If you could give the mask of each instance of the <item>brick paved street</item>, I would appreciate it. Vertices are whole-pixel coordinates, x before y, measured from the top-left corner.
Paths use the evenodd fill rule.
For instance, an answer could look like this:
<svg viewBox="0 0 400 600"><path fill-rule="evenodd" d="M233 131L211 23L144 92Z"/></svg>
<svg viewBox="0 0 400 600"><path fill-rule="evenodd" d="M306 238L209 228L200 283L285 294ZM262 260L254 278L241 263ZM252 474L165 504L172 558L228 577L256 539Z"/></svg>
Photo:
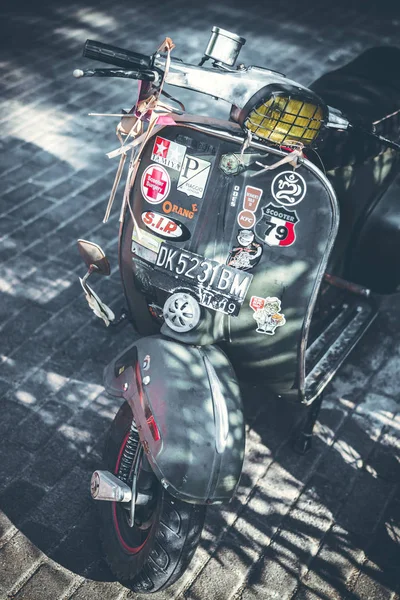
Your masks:
<svg viewBox="0 0 400 600"><path fill-rule="evenodd" d="M90 474L99 464L105 432L119 405L102 391L102 369L136 335L129 326L110 332L89 312L77 278L85 272L74 244L77 236L95 241L106 249L114 269L111 279L96 281L96 289L116 311L123 304L117 264L118 207L107 225L101 223L117 164L104 156L117 146L114 119L87 117L88 112L115 112L134 103L137 83L117 80L74 80L72 69L90 64L80 57L85 38L97 39L150 54L167 34L176 42L176 55L194 62L200 58L214 23L248 38L240 58L246 63L272 67L307 84L327 70L337 68L371 45L399 44L400 8L396 2L351 0L247 3L220 1L148 3L73 1L69 4L55 0L46 4L8 1L0 6L0 123L0 355L0 598L36 600L142 599L116 582L102 558L96 526L96 512L89 495ZM246 461L240 491L229 506L210 508L201 544L187 573L171 590L153 595L154 599L206 600L339 599L398 600L400 592L400 349L400 308L397 296L386 300L382 312L329 389L318 424L314 450L303 458L292 452L290 438L304 411L265 397L260 389L244 389L248 432ZM179 93L190 112L226 113L226 109L194 95Z"/></svg>

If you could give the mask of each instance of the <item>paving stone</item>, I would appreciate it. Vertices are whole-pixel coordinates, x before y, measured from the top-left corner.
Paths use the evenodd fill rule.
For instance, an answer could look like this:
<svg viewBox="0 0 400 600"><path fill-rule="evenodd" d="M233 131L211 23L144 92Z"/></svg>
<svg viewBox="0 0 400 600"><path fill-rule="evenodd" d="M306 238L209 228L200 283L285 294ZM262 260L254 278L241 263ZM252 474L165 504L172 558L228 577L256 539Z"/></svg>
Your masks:
<svg viewBox="0 0 400 600"><path fill-rule="evenodd" d="M39 185L32 183L26 183L2 195L0 201L0 210L5 212L14 208L19 204L41 192L43 188Z"/></svg>
<svg viewBox="0 0 400 600"><path fill-rule="evenodd" d="M11 384L7 381L3 379L0 379L0 398L1 398L10 390Z"/></svg>
<svg viewBox="0 0 400 600"><path fill-rule="evenodd" d="M4 537L8 535L8 534L15 533L15 527L12 522L6 514L1 510L0 511L0 544L3 544Z"/></svg>
<svg viewBox="0 0 400 600"><path fill-rule="evenodd" d="M75 466L43 499L39 504L35 513L34 521L46 525L50 525L61 533L64 533L73 526L82 514L91 506L92 502L90 497L89 488L91 473L87 471L82 470L79 466ZM64 502L67 497L68 501Z"/></svg>
<svg viewBox="0 0 400 600"><path fill-rule="evenodd" d="M399 353L396 349L381 370L377 374L372 383L373 388L380 393L386 394L398 398L400 386L400 376L398 366L399 359L400 359Z"/></svg>
<svg viewBox="0 0 400 600"><path fill-rule="evenodd" d="M364 572L361 573L354 589L354 595L360 600L391 600L393 597L393 592L379 583L379 579L384 579L384 574L374 565L368 561L363 566Z"/></svg>
<svg viewBox="0 0 400 600"><path fill-rule="evenodd" d="M31 483L32 482L22 479L17 479L10 484L0 495L0 507L3 510L16 526L20 527L21 523L35 508L46 492L44 489Z"/></svg>
<svg viewBox="0 0 400 600"><path fill-rule="evenodd" d="M52 206L51 202L46 198L41 195L35 198L34 200L26 202L17 208L8 215L15 220L19 227L27 221L32 220L36 218L41 218L42 213L46 211ZM46 217L49 214L46 212ZM13 230L10 229L9 232Z"/></svg>
<svg viewBox="0 0 400 600"><path fill-rule="evenodd" d="M75 525L57 547L50 555L55 562L60 563L69 570L80 575L85 575L93 563L100 562L103 556L99 532L99 514L95 503L91 503L89 510ZM92 576L94 575L92 570Z"/></svg>
<svg viewBox="0 0 400 600"><path fill-rule="evenodd" d="M379 442L375 444L373 451L368 459L366 468L374 473L380 478L397 483L400 478L400 437L397 430L392 429L384 433Z"/></svg>
<svg viewBox="0 0 400 600"><path fill-rule="evenodd" d="M29 407L21 405L13 401L6 398L4 398L0 401L0 405L2 413L2 418L0 421L0 435L2 440L6 434L14 429L16 423L19 423L30 415L31 411Z"/></svg>
<svg viewBox="0 0 400 600"><path fill-rule="evenodd" d="M45 447L37 452L33 461L29 469L30 478L32 482L41 486L45 486L52 487L71 470L73 466L79 462L82 458L74 444L69 440L61 432L57 432L50 440Z"/></svg>
<svg viewBox="0 0 400 600"><path fill-rule="evenodd" d="M351 532L364 535L372 533L376 528L389 500L390 500L395 488L392 483L373 477L369 472L360 472L355 480L353 488L338 516L338 520L345 529Z"/></svg>
<svg viewBox="0 0 400 600"><path fill-rule="evenodd" d="M30 520L29 515L25 515L25 518L19 526L19 528L24 535L42 552L48 555L50 549L56 546L60 541L61 536L60 533L50 526L44 525L40 523Z"/></svg>
<svg viewBox="0 0 400 600"><path fill-rule="evenodd" d="M100 597L108 600L119 600L121 597L121 591L123 588L114 583L103 582L86 580L83 584L70 598L70 600L99 600Z"/></svg>
<svg viewBox="0 0 400 600"><path fill-rule="evenodd" d="M240 584L246 571L257 557L255 549L250 545L244 544L244 539L238 532L231 530L227 536L225 536L216 553L211 559L192 585L185 593L184 597L188 600L196 600L199 598L217 598L221 600L230 598ZM232 573L235 573L235 581L232 580Z"/></svg>
<svg viewBox="0 0 400 600"><path fill-rule="evenodd" d="M27 571L33 568L35 564L44 556L25 536L19 532L14 536L4 546L0 548L0 567L1 571L0 584L0 592L4 598L16 582Z"/></svg>
<svg viewBox="0 0 400 600"><path fill-rule="evenodd" d="M50 564L47 563L40 566L39 568L19 591L13 597L17 600L30 600L33 598L40 598L43 600L53 600L64 595L73 582L73 576L67 572Z"/></svg>
<svg viewBox="0 0 400 600"><path fill-rule="evenodd" d="M311 568L307 575L303 578L303 585L295 595L296 600L304 600L321 596L331 599L340 600L347 595L347 582L352 575L357 570L357 566L363 555L362 544L359 538L353 536L340 527L335 525L327 536L323 547L320 552L311 564Z"/></svg>
<svg viewBox="0 0 400 600"><path fill-rule="evenodd" d="M19 432L10 432L9 439L22 445L29 450L33 451L37 450L47 442L59 425L67 421L72 416L72 410L53 399L40 405L40 410L28 416L23 426Z"/></svg>
<svg viewBox="0 0 400 600"><path fill-rule="evenodd" d="M10 353L30 337L39 326L50 318L51 314L43 308L39 306L31 306L29 312L24 314L23 319L18 316L7 323L2 332L2 352Z"/></svg>

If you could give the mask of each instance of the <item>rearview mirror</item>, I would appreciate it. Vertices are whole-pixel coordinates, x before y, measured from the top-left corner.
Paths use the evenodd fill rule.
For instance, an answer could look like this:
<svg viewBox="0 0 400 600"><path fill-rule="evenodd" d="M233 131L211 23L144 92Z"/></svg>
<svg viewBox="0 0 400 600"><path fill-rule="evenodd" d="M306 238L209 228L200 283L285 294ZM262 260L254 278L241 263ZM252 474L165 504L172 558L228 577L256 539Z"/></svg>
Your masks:
<svg viewBox="0 0 400 600"><path fill-rule="evenodd" d="M109 276L111 272L110 264L104 252L97 244L81 239L77 240L78 250L90 273L96 273L102 275Z"/></svg>

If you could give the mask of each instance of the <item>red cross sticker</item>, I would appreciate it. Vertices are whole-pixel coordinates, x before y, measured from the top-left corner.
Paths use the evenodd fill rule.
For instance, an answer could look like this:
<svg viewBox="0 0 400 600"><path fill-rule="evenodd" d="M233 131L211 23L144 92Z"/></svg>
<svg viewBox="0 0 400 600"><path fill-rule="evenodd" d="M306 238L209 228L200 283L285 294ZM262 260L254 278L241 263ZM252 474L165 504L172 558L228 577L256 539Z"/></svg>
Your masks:
<svg viewBox="0 0 400 600"><path fill-rule="evenodd" d="M157 204L162 202L169 194L171 185L170 177L167 171L161 166L150 165L143 173L141 181L141 190L144 197L150 204Z"/></svg>

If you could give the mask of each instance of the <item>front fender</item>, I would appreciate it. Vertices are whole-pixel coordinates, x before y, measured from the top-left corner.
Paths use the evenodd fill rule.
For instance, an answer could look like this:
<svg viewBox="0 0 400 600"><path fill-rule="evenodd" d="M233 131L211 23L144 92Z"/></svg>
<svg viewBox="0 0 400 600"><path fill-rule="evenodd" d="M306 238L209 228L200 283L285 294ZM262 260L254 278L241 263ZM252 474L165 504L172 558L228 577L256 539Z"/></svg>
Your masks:
<svg viewBox="0 0 400 600"><path fill-rule="evenodd" d="M215 346L196 347L182 344L160 335L141 338L105 368L105 388L110 395L123 397L131 407L143 446L151 466L165 488L173 495L188 502L207 503L226 501L232 497L239 482L244 457L245 437L243 412L239 386L232 367L224 353Z"/></svg>

